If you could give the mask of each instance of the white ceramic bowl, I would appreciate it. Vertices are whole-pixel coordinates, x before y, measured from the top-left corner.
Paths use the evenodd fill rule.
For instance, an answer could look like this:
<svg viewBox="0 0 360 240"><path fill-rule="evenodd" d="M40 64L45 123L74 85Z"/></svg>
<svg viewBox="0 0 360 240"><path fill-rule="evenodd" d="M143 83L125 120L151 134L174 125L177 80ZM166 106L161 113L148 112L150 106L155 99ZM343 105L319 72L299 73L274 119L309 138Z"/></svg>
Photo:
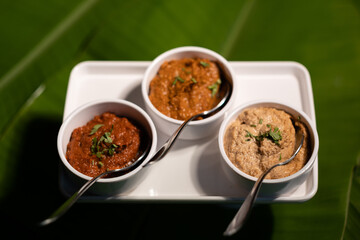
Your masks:
<svg viewBox="0 0 360 240"><path fill-rule="evenodd" d="M236 86L235 75L230 65L227 60L217 53L211 50L199 47L187 46L189 47L180 47L167 51L155 58L145 72L142 84L142 93L145 103L145 107L147 111L152 118L158 130L159 130L168 136L172 135L177 128L181 125L183 121L171 118L165 115L155 108L149 98L149 86L151 81L158 71L160 67L165 61L186 58L193 58L197 57L204 58L217 62L223 73L232 86L232 91L230 99L223 109L212 116L204 119L190 122L184 129L179 136L179 139L198 139L214 135L218 132L218 129L224 117L225 112L229 110L235 99Z"/></svg>
<svg viewBox="0 0 360 240"><path fill-rule="evenodd" d="M301 121L305 124L308 129L312 148L309 160L304 167L297 172L287 177L278 179L266 179L264 180L260 190L260 195L265 196L276 196L283 193L293 191L306 180L308 175L311 171L318 154L319 142L317 131L314 122L302 111L294 107L284 103L272 101L266 101L261 100L257 101L253 101L242 105L231 111L222 124L219 130L219 134L218 143L223 161L222 162L223 169L230 180L239 184L250 191L257 179L257 178L249 175L245 173L238 168L231 162L226 153L224 147L224 136L228 127L237 117L245 109L257 107L270 107L283 110L295 117L300 117Z"/></svg>
<svg viewBox="0 0 360 240"><path fill-rule="evenodd" d="M97 100L81 106L72 112L63 122L58 134L57 144L58 152L62 162L65 167L66 175L74 185L75 190L82 186L85 182L92 178L78 171L70 165L65 156L68 142L74 129L84 125L96 116L106 112L111 112L119 116L126 117L133 120L146 131L150 139L149 143L151 144L150 150L143 164L147 162L155 152L157 144L157 133L154 125L151 119L145 111L136 105L125 100ZM95 194L111 194L127 192L133 188L142 178L145 172L144 170L139 171L140 167L120 177L104 178L98 180L88 191Z"/></svg>

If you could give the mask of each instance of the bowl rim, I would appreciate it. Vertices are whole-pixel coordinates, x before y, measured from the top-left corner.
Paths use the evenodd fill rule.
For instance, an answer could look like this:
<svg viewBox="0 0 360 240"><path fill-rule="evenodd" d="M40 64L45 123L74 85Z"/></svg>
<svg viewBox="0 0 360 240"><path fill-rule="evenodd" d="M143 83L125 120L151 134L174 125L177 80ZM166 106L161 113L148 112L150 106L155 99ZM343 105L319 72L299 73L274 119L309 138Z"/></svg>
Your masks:
<svg viewBox="0 0 360 240"><path fill-rule="evenodd" d="M159 68L166 58L170 57L171 55L175 55L181 53L199 53L208 55L214 58L222 64L225 69L229 72L229 75L232 79L232 88L231 95L228 101L224 107L219 111L213 115L204 119L189 122L188 125L194 126L206 124L215 121L220 118L228 111L232 104L235 98L236 84L236 76L232 68L227 60L222 56L216 52L212 50L203 47L193 46L184 46L180 47L174 48L164 52L159 55L153 60L144 73L142 82L141 87L143 98L145 103L156 115L162 119L167 121L173 124L180 125L184 122L181 120L175 119L167 116L161 112L154 106L150 100L148 95L148 91L149 85L151 80L149 76L150 72L156 67Z"/></svg>
<svg viewBox="0 0 360 240"><path fill-rule="evenodd" d="M263 99L261 100L257 100L249 101L240 105L234 109L229 112L222 123L219 130L219 134L218 141L220 152L222 156L222 161L225 161L228 166L238 175L242 176L242 177L251 181L256 182L258 178L245 173L238 168L231 162L226 153L223 146L223 138L228 127L231 122L244 110L253 107L261 106L262 104L270 105L265 107L278 106L274 108L281 109L282 107L291 109L295 112L297 112L302 119L304 119L311 129L308 129L312 134L314 138L313 149L311 155L308 160L306 164L300 170L293 174L289 176L283 178L273 179L264 179L262 183L269 184L273 184L284 183L292 180L297 178L311 169L316 159L318 154L319 144L319 139L315 123L310 118L306 113L294 106L289 104L282 101Z"/></svg>
<svg viewBox="0 0 360 240"><path fill-rule="evenodd" d="M58 132L57 145L58 153L62 162L72 173L81 178L88 181L94 178L80 172L73 167L67 160L64 152L62 148L62 142L64 137L64 133L67 128L69 123L80 113L86 109L102 104L110 103L122 105L125 105L132 108L144 117L149 125L151 131L152 137L152 142L149 151L148 155L142 165L149 161L153 155L156 149L157 145L157 134L155 126L152 120L146 112L141 108L135 104L129 101L121 99L101 99L88 102L78 107L74 110L64 119ZM103 183L107 183L118 182L129 178L134 175L139 171L141 167L140 166L128 173L122 176L109 178L101 178L96 182ZM67 143L70 141L66 139ZM93 115L91 119L94 117Z"/></svg>

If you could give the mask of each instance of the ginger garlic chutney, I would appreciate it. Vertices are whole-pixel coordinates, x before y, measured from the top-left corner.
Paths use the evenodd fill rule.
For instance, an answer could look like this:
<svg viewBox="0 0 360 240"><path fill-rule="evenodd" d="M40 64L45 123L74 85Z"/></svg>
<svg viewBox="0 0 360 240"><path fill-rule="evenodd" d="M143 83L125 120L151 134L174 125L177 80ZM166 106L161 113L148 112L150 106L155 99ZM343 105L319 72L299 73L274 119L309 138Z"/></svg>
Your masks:
<svg viewBox="0 0 360 240"><path fill-rule="evenodd" d="M181 59L165 61L160 67L156 75L150 83L149 94L149 99L156 109L168 117L180 120L185 120L194 115L213 108L218 104L224 95L220 88L222 79L221 78L221 72L217 64L209 59L193 58L185 58Z"/></svg>
<svg viewBox="0 0 360 240"><path fill-rule="evenodd" d="M78 171L88 176L93 177L98 175L108 170L112 170L122 168L132 164L136 159L139 153L140 147L140 129L136 126L126 117L120 117L110 112L106 112L97 116L96 116L85 125L77 128L73 131L69 142L67 146L66 158L71 165Z"/></svg>

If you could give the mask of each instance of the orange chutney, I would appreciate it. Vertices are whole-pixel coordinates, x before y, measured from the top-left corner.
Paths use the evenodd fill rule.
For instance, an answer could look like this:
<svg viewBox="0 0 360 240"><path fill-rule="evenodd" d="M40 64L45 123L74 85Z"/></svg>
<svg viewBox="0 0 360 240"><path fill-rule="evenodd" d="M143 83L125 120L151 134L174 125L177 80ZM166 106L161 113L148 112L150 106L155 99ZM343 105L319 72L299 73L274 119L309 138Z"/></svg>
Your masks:
<svg viewBox="0 0 360 240"><path fill-rule="evenodd" d="M165 61L161 66L156 75L150 83L149 99L152 103L160 112L169 117L180 120L184 120L194 115L213 108L218 104L221 98L221 91L219 91L221 83L221 73L216 63L207 59L193 58L184 58L184 59Z"/></svg>

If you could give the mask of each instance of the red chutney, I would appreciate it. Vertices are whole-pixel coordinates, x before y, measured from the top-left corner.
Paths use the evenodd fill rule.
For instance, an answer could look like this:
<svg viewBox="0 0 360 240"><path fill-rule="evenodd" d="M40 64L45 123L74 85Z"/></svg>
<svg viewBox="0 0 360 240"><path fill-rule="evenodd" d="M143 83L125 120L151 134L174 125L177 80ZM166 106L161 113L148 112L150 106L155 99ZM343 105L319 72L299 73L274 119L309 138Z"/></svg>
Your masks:
<svg viewBox="0 0 360 240"><path fill-rule="evenodd" d="M98 175L106 171L125 167L133 163L138 154L140 146L140 130L125 117L119 117L112 113L107 112L100 115L96 116L84 126L77 128L73 131L67 147L66 158L73 167L80 172L88 176L93 177Z"/></svg>
<svg viewBox="0 0 360 240"><path fill-rule="evenodd" d="M193 58L184 58L184 59L165 61L161 66L156 75L150 83L149 99L158 110L167 116L175 119L184 120L194 115L213 108L217 105L223 96L223 92L219 91L221 82L220 78L221 73L216 63L207 59Z"/></svg>

